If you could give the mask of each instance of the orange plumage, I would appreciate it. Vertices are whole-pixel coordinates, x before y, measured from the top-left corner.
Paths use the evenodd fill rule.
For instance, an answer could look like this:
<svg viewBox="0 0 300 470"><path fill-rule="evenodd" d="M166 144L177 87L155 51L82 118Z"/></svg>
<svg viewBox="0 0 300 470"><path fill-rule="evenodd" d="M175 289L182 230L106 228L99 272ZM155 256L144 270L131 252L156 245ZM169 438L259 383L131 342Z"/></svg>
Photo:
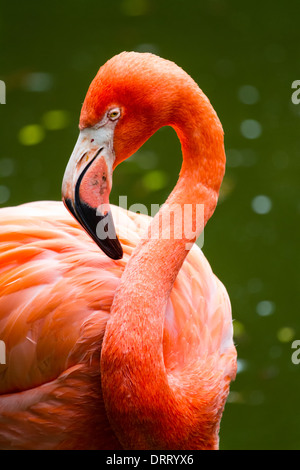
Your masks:
<svg viewBox="0 0 300 470"><path fill-rule="evenodd" d="M177 222L170 218L171 237L151 237L150 228L158 220L110 206L123 256L116 241L97 240L92 211L94 202L102 203L108 198L112 169L131 154L154 132L163 125L173 125L181 141L184 161L178 182L159 215L167 214L176 205L204 203L204 221L194 227L198 235L214 210L224 171L223 130L209 102L189 76L173 63L149 54L124 53L112 59L100 69L87 94L80 119L81 137L67 168L63 186L64 199L69 209L84 227L85 232L60 202L40 202L0 210L0 339L6 343L7 365L0 365L0 448L69 449L194 449L217 448L219 426L230 383L236 372L236 352L233 344L230 300L223 285L214 275L201 250L195 245L189 250L185 247L196 239L184 236L179 240L172 234ZM106 251L110 257L99 250L96 243ZM103 172L102 178L95 173Z"/></svg>

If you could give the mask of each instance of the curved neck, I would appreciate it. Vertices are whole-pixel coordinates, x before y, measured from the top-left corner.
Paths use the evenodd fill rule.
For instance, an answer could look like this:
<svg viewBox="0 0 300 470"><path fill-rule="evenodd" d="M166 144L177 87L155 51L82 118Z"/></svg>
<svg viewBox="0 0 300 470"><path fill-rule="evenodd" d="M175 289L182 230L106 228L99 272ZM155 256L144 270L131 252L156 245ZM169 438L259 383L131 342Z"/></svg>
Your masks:
<svg viewBox="0 0 300 470"><path fill-rule="evenodd" d="M194 114L193 121L184 119L180 122L171 123L181 141L183 156L183 163L178 182L166 202L150 224L147 235L139 244L130 259L121 279L120 285L115 295L102 347L101 362L102 390L108 416L113 429L125 449L193 449L216 446L216 433L203 429L197 433L194 426L198 426L200 409L190 402L185 395L183 382L176 384L166 370L163 355L163 334L165 310L175 279L192 244L201 232L216 206L219 188L224 174L225 159L223 143L223 132L217 116L206 98L201 94L198 107L193 103Z"/></svg>

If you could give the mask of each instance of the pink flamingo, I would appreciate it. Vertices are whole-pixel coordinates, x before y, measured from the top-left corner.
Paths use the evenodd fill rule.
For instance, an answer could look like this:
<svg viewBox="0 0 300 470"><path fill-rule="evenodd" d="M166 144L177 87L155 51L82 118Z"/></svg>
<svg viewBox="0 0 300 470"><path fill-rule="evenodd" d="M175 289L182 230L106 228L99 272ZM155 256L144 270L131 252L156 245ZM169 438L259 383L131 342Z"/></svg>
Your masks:
<svg viewBox="0 0 300 470"><path fill-rule="evenodd" d="M230 300L223 285L213 273L201 250L193 243L214 211L225 167L222 126L209 101L189 75L173 63L148 53L125 52L114 57L101 67L89 89L81 113L79 138L66 170L63 183L63 198L74 219L60 202L38 202L0 210L0 339L6 343L7 364L0 366L0 449L218 449L220 421L231 381L236 374L236 351L233 343ZM165 125L173 126L181 142L183 162L178 182L165 204L154 219L108 205L113 168L132 154L158 129ZM204 204L204 222L194 221L191 233L175 236L183 222L169 216L171 236L165 237L160 221L170 215L175 206L184 209L186 204L192 205L194 219L197 204ZM101 221L108 235L100 238L97 231ZM115 235L112 219L118 219Z"/></svg>

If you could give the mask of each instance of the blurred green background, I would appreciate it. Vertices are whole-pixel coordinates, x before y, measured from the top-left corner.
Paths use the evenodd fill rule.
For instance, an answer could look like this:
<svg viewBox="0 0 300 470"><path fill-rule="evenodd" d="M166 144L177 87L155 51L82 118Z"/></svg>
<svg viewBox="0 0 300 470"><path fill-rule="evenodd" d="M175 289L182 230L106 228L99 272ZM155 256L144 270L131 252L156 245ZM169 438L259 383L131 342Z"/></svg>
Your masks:
<svg viewBox="0 0 300 470"><path fill-rule="evenodd" d="M90 82L101 65L112 56L124 50L150 51L174 61L190 74L209 97L223 124L228 163L218 208L205 230L204 252L214 271L226 286L231 297L239 362L239 372L233 384L222 422L220 441L222 449L300 449L299 410L300 366L292 363L292 341L300 339L299 316L299 224L300 206L299 189L300 107L291 102L291 83L299 78L299 0L287 2L223 0L116 0L16 1L0 2L0 79L5 81L7 88L6 105L0 106L0 206L7 206L35 200L60 199L61 182L65 167L78 135L78 121L81 105ZM164 128L151 138L135 156L116 170L111 202L118 204L119 195L128 195L128 205L137 202L147 204L163 202L176 182L181 164L180 146L173 129Z"/></svg>

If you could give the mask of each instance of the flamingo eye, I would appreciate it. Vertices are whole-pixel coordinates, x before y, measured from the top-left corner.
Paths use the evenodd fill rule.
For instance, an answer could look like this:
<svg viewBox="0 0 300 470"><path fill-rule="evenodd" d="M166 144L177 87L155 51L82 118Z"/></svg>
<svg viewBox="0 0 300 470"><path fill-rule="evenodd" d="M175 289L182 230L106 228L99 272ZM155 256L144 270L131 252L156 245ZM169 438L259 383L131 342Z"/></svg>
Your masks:
<svg viewBox="0 0 300 470"><path fill-rule="evenodd" d="M120 109L116 108L113 109L109 111L108 111L107 115L109 119L113 121L119 118L121 114Z"/></svg>

